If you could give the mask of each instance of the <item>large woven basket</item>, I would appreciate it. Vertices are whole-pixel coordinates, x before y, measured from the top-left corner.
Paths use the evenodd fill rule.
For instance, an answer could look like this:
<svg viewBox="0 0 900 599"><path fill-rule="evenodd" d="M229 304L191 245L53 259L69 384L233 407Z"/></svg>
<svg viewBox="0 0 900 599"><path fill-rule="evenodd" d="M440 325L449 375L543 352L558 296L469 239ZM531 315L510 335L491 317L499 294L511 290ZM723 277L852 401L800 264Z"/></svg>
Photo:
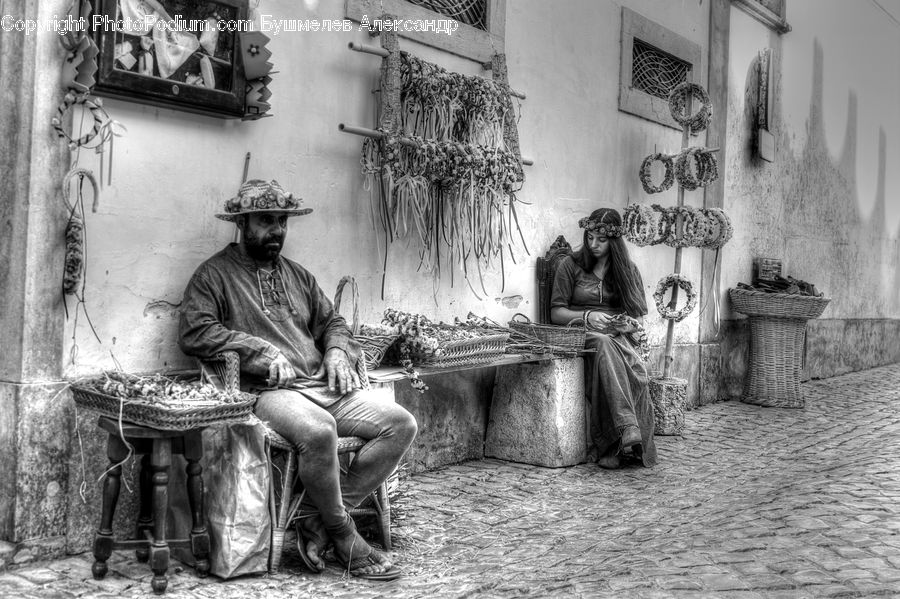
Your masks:
<svg viewBox="0 0 900 599"><path fill-rule="evenodd" d="M505 353L509 333L486 335L469 339L451 341L440 344L438 348L440 355L412 355L411 358L414 364L436 368L447 368L490 363Z"/></svg>
<svg viewBox="0 0 900 599"><path fill-rule="evenodd" d="M584 326L575 321L566 326L558 325L548 325L534 323L526 316L518 312L508 324L510 329L517 332L532 336L549 345L576 351L584 349L586 334Z"/></svg>
<svg viewBox="0 0 900 599"><path fill-rule="evenodd" d="M788 318L814 319L820 316L829 302L829 298L791 294L773 293L731 288L729 294L734 310L749 316L758 315L762 316Z"/></svg>
<svg viewBox="0 0 900 599"><path fill-rule="evenodd" d="M395 341L399 338L399 334L387 335L361 335L358 314L358 287L353 277L345 276L339 281L334 300L334 311L340 313L341 301L344 289L347 284L351 285L352 299L352 319L350 327L355 339L360 343L366 368L370 370L378 368L384 358L386 352Z"/></svg>
<svg viewBox="0 0 900 599"><path fill-rule="evenodd" d="M806 404L800 392L800 373L802 365L807 320L820 316L830 300L826 298L761 292L739 289L729 289L733 309L747 315L750 328L750 357L741 402L770 407L801 408Z"/></svg>
<svg viewBox="0 0 900 599"><path fill-rule="evenodd" d="M208 426L213 424L244 421L252 411L257 398L252 393L236 392L236 402L218 402L213 405L189 406L182 404L168 404L160 402L150 402L141 398L125 399L101 393L89 387L74 385L71 387L76 405L108 417L130 423L162 430L183 431Z"/></svg>

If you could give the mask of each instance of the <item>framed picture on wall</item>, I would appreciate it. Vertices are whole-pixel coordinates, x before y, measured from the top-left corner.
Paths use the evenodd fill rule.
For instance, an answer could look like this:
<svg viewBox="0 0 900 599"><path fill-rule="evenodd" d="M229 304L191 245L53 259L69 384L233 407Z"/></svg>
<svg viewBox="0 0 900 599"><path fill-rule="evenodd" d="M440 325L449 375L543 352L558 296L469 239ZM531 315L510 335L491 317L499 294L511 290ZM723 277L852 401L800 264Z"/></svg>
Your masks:
<svg viewBox="0 0 900 599"><path fill-rule="evenodd" d="M97 81L94 91L101 95L221 117L240 117L244 114L245 80L239 45L239 32L247 30L247 0L94 0L91 21L92 34L99 49Z"/></svg>

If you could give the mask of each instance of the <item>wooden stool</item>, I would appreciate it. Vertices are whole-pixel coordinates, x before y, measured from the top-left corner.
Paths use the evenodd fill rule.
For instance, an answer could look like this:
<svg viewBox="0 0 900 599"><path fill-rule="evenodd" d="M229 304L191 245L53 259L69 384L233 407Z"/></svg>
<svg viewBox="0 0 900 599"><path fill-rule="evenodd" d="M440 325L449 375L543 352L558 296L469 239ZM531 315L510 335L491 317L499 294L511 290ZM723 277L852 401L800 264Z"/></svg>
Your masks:
<svg viewBox="0 0 900 599"><path fill-rule="evenodd" d="M210 544L202 502L203 491L202 468L199 462L202 457L201 428L184 431L167 431L122 422L121 429L117 420L101 416L97 424L109 434L107 451L111 467L104 480L100 526L95 536L93 550L95 561L91 570L95 579L102 579L108 572L107 562L113 550L135 549L137 561L148 562L154 575L150 585L158 595L166 591L170 547L189 547L197 560L195 568L199 576L204 577L210 572L209 558ZM140 505L135 538L130 540L114 540L112 524L121 484L121 464L128 457L128 448L122 437L133 446L135 454L143 454L140 476ZM166 540L169 470L173 454L182 454L187 461L187 491L192 517L192 530L188 539Z"/></svg>

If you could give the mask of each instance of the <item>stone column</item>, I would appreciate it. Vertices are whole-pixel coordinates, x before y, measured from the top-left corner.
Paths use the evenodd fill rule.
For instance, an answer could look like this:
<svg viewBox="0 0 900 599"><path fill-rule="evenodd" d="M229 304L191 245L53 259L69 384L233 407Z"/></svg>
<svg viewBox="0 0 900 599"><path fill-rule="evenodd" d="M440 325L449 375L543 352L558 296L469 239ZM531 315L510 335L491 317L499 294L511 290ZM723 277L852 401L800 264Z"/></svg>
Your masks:
<svg viewBox="0 0 900 599"><path fill-rule="evenodd" d="M710 0L710 11L708 65L708 91L714 110L707 132L707 146L720 148L717 157L720 167L720 177L710 185L704 188L704 208L723 207L724 203L726 153L729 47L731 4L730 0ZM700 353L699 392L698 405L712 403L723 396L724 391L720 390L721 366L720 336L715 322L716 311L711 309L715 298L709 297L718 293L715 281L721 267L716 261L716 252L703 251L701 265L700 304L709 306L700 317L699 349ZM721 302L728 302L724 292L719 298Z"/></svg>
<svg viewBox="0 0 900 599"><path fill-rule="evenodd" d="M61 551L65 540L69 456L72 434L72 402L62 382L64 323L61 287L66 212L61 196L61 181L68 168L69 153L65 145L54 133L49 122L64 94L59 81L64 53L55 32L0 31L0 160L0 307L0 454L4 455L0 472L0 540L14 544L21 554L38 556ZM0 0L0 16L46 22L54 16L66 13L66 0ZM11 545L5 545L3 553L8 556Z"/></svg>

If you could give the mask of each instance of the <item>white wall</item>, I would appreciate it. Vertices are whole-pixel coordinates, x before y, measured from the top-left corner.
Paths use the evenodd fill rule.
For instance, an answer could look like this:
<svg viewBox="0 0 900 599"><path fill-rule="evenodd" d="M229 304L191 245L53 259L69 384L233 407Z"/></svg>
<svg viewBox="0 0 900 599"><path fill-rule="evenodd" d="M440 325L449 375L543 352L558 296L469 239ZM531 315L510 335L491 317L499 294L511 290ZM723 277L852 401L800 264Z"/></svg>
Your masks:
<svg viewBox="0 0 900 599"><path fill-rule="evenodd" d="M359 166L360 138L337 132L338 123L373 126L379 58L347 51L348 41L372 43L366 32L281 33L270 41L275 67L271 118L249 123L211 118L115 100L104 101L112 117L128 126L127 136L116 141L112 185L104 188L98 213L88 215L88 283L85 302L102 344L93 339L82 316L74 335L78 355L67 369L69 375L113 367L110 351L126 370L143 371L190 365L174 344L178 306L184 286L198 264L232 240L232 226L212 216L239 186L245 153L252 152L250 177L276 178L316 211L292 221L284 253L312 269L329 295L342 275L353 274L359 283L362 321L376 321L388 305L445 320L471 311L505 322L517 311L536 317L534 261L560 233L576 245L581 238L576 219L603 205L622 209L630 200L675 204L674 191L650 198L641 190L636 173L642 159L655 149L673 151L680 147L680 133L618 111L620 2L511 0L508 5L506 47L511 85L526 94L519 127L523 154L536 160L527 170L519 214L531 256L518 249L518 265L506 264L506 289L502 294L497 274L486 279L490 296L480 302L459 280L452 290L445 275L437 292L430 277L416 272L415 250L396 243L391 251L384 301L380 297L381 263ZM644 0L627 3L631 8L706 48L708 3ZM323 0L310 9L304 3L282 0L260 0L257 12L284 18L343 19L344 0ZM665 247L633 251L643 273L649 302L657 280L672 271L674 251ZM401 40L401 45L447 67L469 73L480 70L477 64ZM697 312L675 328L681 341L697 340ZM699 251L685 251L683 272L699 282ZM664 337L664 324L652 308L648 323L655 343ZM79 165L99 170L97 157L82 152ZM688 203L699 206L702 198L688 193ZM65 343L73 348L71 321Z"/></svg>
<svg viewBox="0 0 900 599"><path fill-rule="evenodd" d="M900 1L878 0L894 12L890 16L871 0L852 2L837 0L789 0L787 18L794 30L783 36L776 35L738 9L732 8L729 81L728 160L725 207L735 221L736 237L724 253L723 286L750 280L753 255L783 258L785 273L815 283L832 301L822 318L897 318L900 314L900 245L900 80L897 59L900 54ZM776 142L776 162L764 163L752 158L750 131L756 82L753 67L759 49L774 48L777 96L773 126Z"/></svg>

